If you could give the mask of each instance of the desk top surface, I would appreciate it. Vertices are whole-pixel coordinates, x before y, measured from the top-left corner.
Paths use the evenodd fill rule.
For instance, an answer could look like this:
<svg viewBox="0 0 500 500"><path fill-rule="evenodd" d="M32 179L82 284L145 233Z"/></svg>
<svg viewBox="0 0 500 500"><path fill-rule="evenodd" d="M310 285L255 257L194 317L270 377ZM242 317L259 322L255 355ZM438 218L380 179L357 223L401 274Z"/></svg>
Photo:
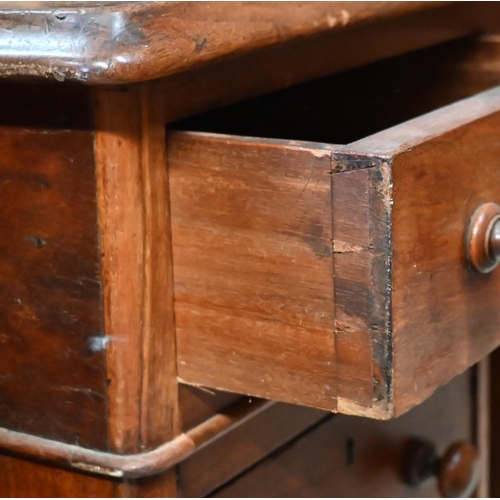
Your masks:
<svg viewBox="0 0 500 500"><path fill-rule="evenodd" d="M359 25L432 8L449 2L374 2L101 2L8 2L0 5L0 77L23 76L75 81L93 84L128 83L151 80L290 41L345 29Z"/></svg>

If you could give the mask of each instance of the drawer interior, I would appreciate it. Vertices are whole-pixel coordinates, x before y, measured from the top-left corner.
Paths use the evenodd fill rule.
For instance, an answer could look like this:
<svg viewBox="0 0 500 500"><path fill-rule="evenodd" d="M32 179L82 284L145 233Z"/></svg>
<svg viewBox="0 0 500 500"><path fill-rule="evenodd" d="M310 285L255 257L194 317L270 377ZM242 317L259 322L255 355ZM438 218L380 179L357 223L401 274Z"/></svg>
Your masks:
<svg viewBox="0 0 500 500"><path fill-rule="evenodd" d="M343 144L350 143L496 85L500 84L500 48L495 36L462 39L371 64L364 67L344 72L188 118L172 124L168 127L174 129L257 137Z"/></svg>

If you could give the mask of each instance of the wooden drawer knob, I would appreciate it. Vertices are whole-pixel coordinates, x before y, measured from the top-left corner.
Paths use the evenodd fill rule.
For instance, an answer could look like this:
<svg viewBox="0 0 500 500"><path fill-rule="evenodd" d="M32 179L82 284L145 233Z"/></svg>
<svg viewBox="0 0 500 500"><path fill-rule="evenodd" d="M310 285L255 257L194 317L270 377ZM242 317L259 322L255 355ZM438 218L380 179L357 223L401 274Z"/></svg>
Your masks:
<svg viewBox="0 0 500 500"><path fill-rule="evenodd" d="M426 440L412 439L407 445L403 458L403 467L402 472L405 483L411 486L418 486L432 476L437 476L439 493L445 498L463 498L470 497L477 488L480 476L478 452L472 444L463 441L454 443L449 447L441 458L438 456L436 448L432 443Z"/></svg>
<svg viewBox="0 0 500 500"><path fill-rule="evenodd" d="M466 242L467 257L469 261L476 269L482 273L487 273L493 270L497 266L500 261L500 205L490 202L482 204L474 213L469 225Z"/></svg>

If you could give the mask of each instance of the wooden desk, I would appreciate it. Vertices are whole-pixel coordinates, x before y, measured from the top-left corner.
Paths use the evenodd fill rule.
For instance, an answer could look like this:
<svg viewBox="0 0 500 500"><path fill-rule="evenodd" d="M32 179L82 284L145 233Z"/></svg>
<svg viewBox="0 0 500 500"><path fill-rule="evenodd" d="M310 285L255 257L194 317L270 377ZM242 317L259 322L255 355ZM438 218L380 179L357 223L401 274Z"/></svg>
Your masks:
<svg viewBox="0 0 500 500"><path fill-rule="evenodd" d="M487 366L470 368L500 344L496 301L500 285L498 270L483 276L468 264L464 240L471 215L482 202L499 201L496 130L500 127L499 48L496 35L499 8L496 3L440 2L216 3L137 3L2 5L0 12L1 190L1 339L0 400L1 493L6 496L349 495L416 496L436 494L436 484L431 479L416 487L405 486L400 476L407 441L412 435L433 440L439 454L457 440L473 442L482 455L481 495L488 490ZM369 469L379 461L386 465L372 475Z"/></svg>

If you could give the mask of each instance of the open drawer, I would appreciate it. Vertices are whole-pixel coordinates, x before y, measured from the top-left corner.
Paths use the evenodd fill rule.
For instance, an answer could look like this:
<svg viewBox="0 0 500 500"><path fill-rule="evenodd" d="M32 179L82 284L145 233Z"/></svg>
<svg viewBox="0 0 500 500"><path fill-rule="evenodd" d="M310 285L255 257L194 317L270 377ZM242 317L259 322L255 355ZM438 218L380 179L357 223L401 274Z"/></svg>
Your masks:
<svg viewBox="0 0 500 500"><path fill-rule="evenodd" d="M484 42L464 41L376 64L214 112L177 124L200 132L177 131L169 134L168 153L171 198L178 375L183 382L381 419L397 416L424 400L437 388L472 365L500 344L500 269L483 275L468 264L464 242L472 214L484 202L500 202L500 87L481 92L500 82L497 72L484 70L486 53L492 62L500 54L493 40ZM471 64L458 60L455 54L465 54Z"/></svg>

